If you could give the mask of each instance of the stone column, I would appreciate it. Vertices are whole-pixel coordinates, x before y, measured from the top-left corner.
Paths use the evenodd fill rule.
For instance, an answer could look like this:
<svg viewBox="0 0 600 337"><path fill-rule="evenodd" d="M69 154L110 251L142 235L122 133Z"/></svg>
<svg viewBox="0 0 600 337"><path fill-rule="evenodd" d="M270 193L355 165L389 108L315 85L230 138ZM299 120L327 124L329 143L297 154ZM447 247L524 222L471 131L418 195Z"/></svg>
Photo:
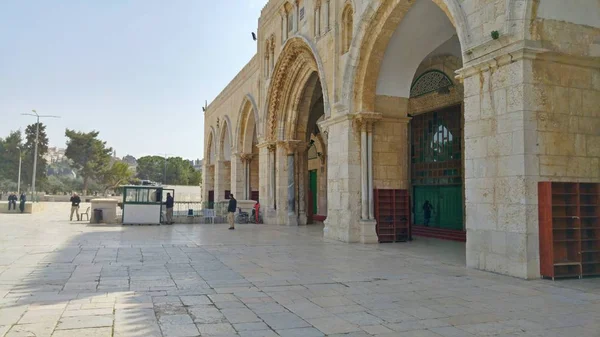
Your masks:
<svg viewBox="0 0 600 337"><path fill-rule="evenodd" d="M528 48L526 44L518 50L507 50L488 61L468 63L458 72L464 81L465 95L464 119L466 228L467 232L466 261L468 267L529 279L538 278L540 274L538 203L538 181L600 182L600 136L600 116L597 111L600 104L600 79L600 72L597 60L581 56L561 54L547 50ZM564 46L572 46L573 40Z"/></svg>
<svg viewBox="0 0 600 337"><path fill-rule="evenodd" d="M243 198L244 196L245 200L250 200L251 196L250 170L250 165L253 159L253 154L243 153L244 154L240 154L240 158L243 164L244 186L244 193Z"/></svg>
<svg viewBox="0 0 600 337"><path fill-rule="evenodd" d="M286 152L287 162L287 218L286 225L291 226L298 226L298 217L296 213L296 202L295 195L296 197L295 180L295 155L297 147L300 142L295 140L289 140L283 141L281 143Z"/></svg>
<svg viewBox="0 0 600 337"><path fill-rule="evenodd" d="M215 203L223 199L225 188L224 183L225 185L224 176L224 160L216 160L214 167L215 171L214 176L214 199Z"/></svg>
<svg viewBox="0 0 600 337"><path fill-rule="evenodd" d="M369 199L368 186L369 188L368 171L366 169L368 165L367 134L367 128L366 124L362 123L360 127L361 131L361 195L361 220L367 220L369 215L368 208Z"/></svg>
<svg viewBox="0 0 600 337"><path fill-rule="evenodd" d="M320 122L319 126L328 132L327 179L327 218L324 223L324 238L348 242L361 242L361 228L360 224L361 214L361 188L360 183L361 179L360 150L360 136L353 131L353 116L344 111L337 111L336 116Z"/></svg>
<svg viewBox="0 0 600 337"><path fill-rule="evenodd" d="M360 242L365 243L374 243L378 242L376 231L376 221L374 215L374 204L373 191L374 187L373 180L373 145L373 124L383 118L381 113L363 112L355 115L355 129L357 133L360 129L361 141L361 213L360 228L361 226Z"/></svg>
<svg viewBox="0 0 600 337"><path fill-rule="evenodd" d="M306 213L306 202L308 182L307 157L307 152L309 147L308 143L302 142L298 144L298 148L296 164L298 180L298 221L299 225L306 225L308 221Z"/></svg>
<svg viewBox="0 0 600 337"><path fill-rule="evenodd" d="M373 122L369 122L367 126L367 163L368 186L368 204L369 212L368 219L373 221L375 220L374 213L374 199L373 190L374 190L373 175Z"/></svg>
<svg viewBox="0 0 600 337"><path fill-rule="evenodd" d="M260 164L259 165L259 183L260 187L259 189L261 205L263 209L264 221L268 224L277 224L275 205L275 154L276 146L275 142L266 141L258 144Z"/></svg>

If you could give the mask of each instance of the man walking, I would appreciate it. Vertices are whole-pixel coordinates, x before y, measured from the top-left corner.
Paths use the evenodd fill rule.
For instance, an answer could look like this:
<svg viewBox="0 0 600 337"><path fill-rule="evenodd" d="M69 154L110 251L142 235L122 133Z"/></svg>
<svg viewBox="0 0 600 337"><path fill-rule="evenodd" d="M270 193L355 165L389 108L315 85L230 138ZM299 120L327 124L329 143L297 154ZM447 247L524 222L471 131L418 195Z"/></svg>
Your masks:
<svg viewBox="0 0 600 337"><path fill-rule="evenodd" d="M228 216L229 230L233 230L235 229L234 224L234 217L237 207L237 202L232 193L230 197L228 208Z"/></svg>
<svg viewBox="0 0 600 337"><path fill-rule="evenodd" d="M169 225L173 224L173 215L174 199L169 192L168 194L167 192L166 203L165 201L166 209L166 224Z"/></svg>
<svg viewBox="0 0 600 337"><path fill-rule="evenodd" d="M77 222L80 219L78 211L81 200L77 193L73 193L72 198L71 196L70 201L72 204L71 206L70 221L72 221L73 217L74 212L75 213L77 218Z"/></svg>

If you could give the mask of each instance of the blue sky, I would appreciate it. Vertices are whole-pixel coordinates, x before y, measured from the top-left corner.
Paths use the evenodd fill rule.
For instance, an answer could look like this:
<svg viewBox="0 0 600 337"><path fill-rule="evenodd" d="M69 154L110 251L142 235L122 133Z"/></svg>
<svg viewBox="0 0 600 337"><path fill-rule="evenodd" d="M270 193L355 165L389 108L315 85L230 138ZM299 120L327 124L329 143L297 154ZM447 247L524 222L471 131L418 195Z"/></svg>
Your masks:
<svg viewBox="0 0 600 337"><path fill-rule="evenodd" d="M167 153L193 159L203 157L203 105L205 100L211 101L252 57L256 51L256 43L249 34L257 29L258 18L266 0L99 0L87 1L65 0L1 0L0 5L0 137L5 137L10 130L24 129L34 118L19 115L35 108L40 114L59 115L62 119L46 120L51 146L65 147L64 128L86 131L100 130L100 137L116 150L119 157L130 153L137 157L149 154Z"/></svg>

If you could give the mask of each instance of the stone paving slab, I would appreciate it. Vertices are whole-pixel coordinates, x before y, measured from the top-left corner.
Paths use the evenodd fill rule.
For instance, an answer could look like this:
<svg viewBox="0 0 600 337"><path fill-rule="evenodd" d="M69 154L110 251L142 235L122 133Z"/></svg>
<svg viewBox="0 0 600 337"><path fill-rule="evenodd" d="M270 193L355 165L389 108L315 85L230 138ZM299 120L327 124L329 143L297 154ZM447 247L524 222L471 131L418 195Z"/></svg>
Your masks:
<svg viewBox="0 0 600 337"><path fill-rule="evenodd" d="M0 215L0 337L102 337L185 337L208 336L269 337L277 336L392 337L457 337L486 336L540 337L567 336L600 337L600 282L596 279L550 281L542 280L528 281L465 269L463 244L432 240L416 240L410 243L373 245L348 244L322 240L322 227L312 226L292 228L283 226L241 225L233 233L224 225L135 226L89 226L84 223L67 221L69 204L47 204L45 213L29 215Z"/></svg>

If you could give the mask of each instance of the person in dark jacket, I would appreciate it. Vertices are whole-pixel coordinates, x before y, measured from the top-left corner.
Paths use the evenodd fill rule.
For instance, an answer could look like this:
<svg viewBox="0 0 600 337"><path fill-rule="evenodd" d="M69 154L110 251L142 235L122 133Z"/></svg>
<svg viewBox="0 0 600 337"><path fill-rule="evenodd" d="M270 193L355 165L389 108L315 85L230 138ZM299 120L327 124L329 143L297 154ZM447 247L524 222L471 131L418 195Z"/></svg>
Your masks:
<svg viewBox="0 0 600 337"><path fill-rule="evenodd" d="M237 207L237 200L235 199L233 194L231 194L230 197L228 208L228 216L229 230L233 230L235 229L234 224L234 217Z"/></svg>
<svg viewBox="0 0 600 337"><path fill-rule="evenodd" d="M73 193L72 197L70 198L70 202L72 203L70 216L70 220L71 222L73 218L73 214L75 213L77 218L77 222L80 219L78 211L79 210L79 206L81 202L81 200L77 193Z"/></svg>
<svg viewBox="0 0 600 337"><path fill-rule="evenodd" d="M432 211L434 210L433 205L428 201L430 200L426 200L422 208L423 208L424 216L425 226L429 226L430 221L431 219Z"/></svg>
<svg viewBox="0 0 600 337"><path fill-rule="evenodd" d="M19 208L21 213L23 213L25 208L26 198L26 194L24 193L22 193L20 197L20 201Z"/></svg>
<svg viewBox="0 0 600 337"><path fill-rule="evenodd" d="M170 225L173 224L173 215L174 199L169 192L168 194L167 192L166 203L165 201L166 209L166 224Z"/></svg>
<svg viewBox="0 0 600 337"><path fill-rule="evenodd" d="M10 193L8 197L8 210L10 211L12 206L13 211L14 210L16 210L16 202L18 199L15 193Z"/></svg>

